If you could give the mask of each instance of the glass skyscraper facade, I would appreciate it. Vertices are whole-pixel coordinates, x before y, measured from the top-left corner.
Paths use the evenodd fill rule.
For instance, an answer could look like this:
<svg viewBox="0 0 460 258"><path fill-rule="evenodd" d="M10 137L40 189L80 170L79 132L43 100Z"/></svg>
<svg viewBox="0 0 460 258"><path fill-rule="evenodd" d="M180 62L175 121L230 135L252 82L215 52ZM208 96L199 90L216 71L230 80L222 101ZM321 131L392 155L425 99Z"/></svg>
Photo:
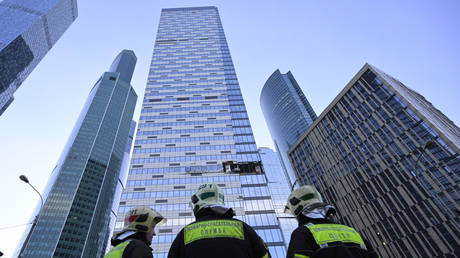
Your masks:
<svg viewBox="0 0 460 258"><path fill-rule="evenodd" d="M47 187L43 195L45 202L39 213L36 221L31 228L26 230L24 244L18 247L18 252L24 257L100 257L105 254L108 241L111 235L110 226L115 224L115 215L123 184L126 178L129 156L135 125L132 121L137 96L130 83L131 78L137 59L133 51L123 50L116 58L110 70L102 75L93 87L78 119L60 159L53 171Z"/></svg>
<svg viewBox="0 0 460 258"><path fill-rule="evenodd" d="M282 165L285 176L289 178L289 182L291 186L295 184L296 179L294 171L289 161L288 152L289 148L293 145L302 134L313 122L317 117L311 106L290 71L284 75L277 69L267 80L262 90L260 98L261 107L267 124Z"/></svg>
<svg viewBox="0 0 460 258"><path fill-rule="evenodd" d="M166 257L170 246L177 233L187 224L195 220L189 202L192 194L202 183L215 182L224 190L226 205L234 209L238 218L253 226L269 247L274 257L283 257L285 253L285 244L267 186L267 178L263 172L260 159L229 51L217 7L196 7L166 9L162 10L152 59L130 166L127 186L122 195L115 231L122 230L125 213L133 207L141 205L149 206L157 210L168 219L167 223L158 228L152 244L154 257Z"/></svg>
<svg viewBox="0 0 460 258"><path fill-rule="evenodd" d="M365 236L383 257L460 257L460 222L459 218L460 202L459 192L460 188L460 129L421 95L407 87L396 79L371 66L366 64L310 127L292 148L289 153L293 166L304 184L315 184L325 199L337 207L339 222L353 226Z"/></svg>
<svg viewBox="0 0 460 258"><path fill-rule="evenodd" d="M4 0L0 2L0 115L4 112L14 99L13 94L18 89L21 84L77 17L77 4L76 0L44 0L36 1L14 0Z"/></svg>
<svg viewBox="0 0 460 258"><path fill-rule="evenodd" d="M260 155L264 170L268 180L268 187L272 198L276 213L276 215L279 221L286 245L289 244L292 232L298 227L298 223L295 217L288 213L284 213L288 197L291 193L291 189L287 178L279 175L282 173L281 161L278 154L271 149L264 147L260 147L258 150Z"/></svg>

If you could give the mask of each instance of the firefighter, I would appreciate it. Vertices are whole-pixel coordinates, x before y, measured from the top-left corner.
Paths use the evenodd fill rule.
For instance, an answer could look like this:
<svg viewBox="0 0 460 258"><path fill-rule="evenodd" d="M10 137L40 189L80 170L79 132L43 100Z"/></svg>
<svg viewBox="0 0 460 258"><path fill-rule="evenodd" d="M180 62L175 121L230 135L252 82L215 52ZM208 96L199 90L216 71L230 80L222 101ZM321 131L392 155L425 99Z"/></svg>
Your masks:
<svg viewBox="0 0 460 258"><path fill-rule="evenodd" d="M324 203L320 194L314 186L308 185L300 187L292 192L288 198L286 209L297 218L299 224L298 228L293 231L288 249L287 258L341 257L379 257L370 244L362 238L362 237L354 228L339 224L333 222L332 217L336 212L335 207Z"/></svg>
<svg viewBox="0 0 460 258"><path fill-rule="evenodd" d="M190 205L193 210L196 220L182 229L176 237L169 251L168 258L198 257L203 258L209 257L216 258L230 258L239 257L264 258L271 257L267 248L264 242L250 226L243 222L233 218L235 215L233 209L224 206L224 195L220 187L213 183L208 183L200 186L191 197Z"/></svg>
<svg viewBox="0 0 460 258"><path fill-rule="evenodd" d="M130 210L126 216L124 222L124 229L112 238L111 243L114 246L112 250L103 257L105 258L153 258L152 251L150 247L152 239L155 234L154 230L156 226L160 225L166 222L166 219L152 208L140 206L142 207L136 207Z"/></svg>

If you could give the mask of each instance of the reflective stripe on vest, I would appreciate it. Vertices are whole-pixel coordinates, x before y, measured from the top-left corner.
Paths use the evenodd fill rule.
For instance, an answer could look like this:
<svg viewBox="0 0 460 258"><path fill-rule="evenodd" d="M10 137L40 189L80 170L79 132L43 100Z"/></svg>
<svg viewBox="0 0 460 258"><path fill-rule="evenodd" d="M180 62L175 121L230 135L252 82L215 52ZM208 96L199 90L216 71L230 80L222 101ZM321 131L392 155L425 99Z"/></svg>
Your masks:
<svg viewBox="0 0 460 258"><path fill-rule="evenodd" d="M184 241L185 245L201 239L212 238L221 238L225 237L234 238L245 240L243 228L243 223L239 221L227 220L212 220L208 221L199 222L188 225L184 228Z"/></svg>
<svg viewBox="0 0 460 258"><path fill-rule="evenodd" d="M328 247L328 243L336 242L349 243L354 243L360 245L361 249L367 250L366 246L359 233L354 229L350 227L344 225L336 224L319 224L315 225L311 224L306 225L312 234L317 244L322 248Z"/></svg>
<svg viewBox="0 0 460 258"><path fill-rule="evenodd" d="M294 254L294 258L311 258L309 256L296 253Z"/></svg>
<svg viewBox="0 0 460 258"><path fill-rule="evenodd" d="M116 246L108 253L103 257L105 258L122 258L123 253L125 249L129 244L131 241L132 240L128 240L126 241L121 243Z"/></svg>

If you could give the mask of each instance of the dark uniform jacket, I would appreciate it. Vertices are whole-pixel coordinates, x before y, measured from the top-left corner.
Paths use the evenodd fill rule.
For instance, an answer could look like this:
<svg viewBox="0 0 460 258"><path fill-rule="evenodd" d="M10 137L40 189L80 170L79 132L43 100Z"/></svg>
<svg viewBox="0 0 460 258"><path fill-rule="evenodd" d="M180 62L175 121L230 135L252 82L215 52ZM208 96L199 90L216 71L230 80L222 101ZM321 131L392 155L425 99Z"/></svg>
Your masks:
<svg viewBox="0 0 460 258"><path fill-rule="evenodd" d="M111 244L115 247L111 251L104 256L104 258L153 258L152 251L151 247L146 243L147 241L138 233L134 234L134 235L122 240L116 238L111 240Z"/></svg>
<svg viewBox="0 0 460 258"><path fill-rule="evenodd" d="M188 225L178 233L169 251L168 258L174 258L195 257L204 258L208 257L217 258L266 258L271 256L263 241L251 227L242 221L232 218L234 215L232 208L222 215L218 215L211 210L206 208L198 212L196 221Z"/></svg>
<svg viewBox="0 0 460 258"><path fill-rule="evenodd" d="M375 258L379 257L367 240L362 239L367 250L360 248L359 244L348 243L344 243L339 240L328 244L327 247L321 248L316 241L312 233L305 223L301 223L299 227L293 231L289 245L287 256L287 258L298 257L302 258L327 257L370 257ZM320 220L309 221L310 225L331 224L339 226L343 226L344 225L337 224L329 220L323 219L318 219Z"/></svg>

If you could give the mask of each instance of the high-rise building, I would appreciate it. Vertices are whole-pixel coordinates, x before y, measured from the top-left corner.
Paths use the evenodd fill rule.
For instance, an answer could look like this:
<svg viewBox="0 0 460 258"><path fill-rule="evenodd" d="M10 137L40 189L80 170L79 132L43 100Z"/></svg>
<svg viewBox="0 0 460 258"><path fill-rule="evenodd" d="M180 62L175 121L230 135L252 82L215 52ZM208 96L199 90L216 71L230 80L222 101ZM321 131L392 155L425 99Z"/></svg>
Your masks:
<svg viewBox="0 0 460 258"><path fill-rule="evenodd" d="M284 238L286 244L289 244L292 232L298 227L298 223L295 217L285 212L285 207L287 203L288 197L291 193L291 189L287 178L283 176L280 176L283 170L280 159L278 154L271 149L266 147L261 147L258 149L263 166L263 168L268 180L268 188L273 201L277 217L280 223L280 225Z"/></svg>
<svg viewBox="0 0 460 258"><path fill-rule="evenodd" d="M21 256L28 257L100 257L105 254L108 241L111 235L110 225L114 226L118 202L121 192L122 185L126 178L129 156L135 125L132 121L137 96L130 83L137 59L133 51L123 50L117 57L109 71L104 73L93 87L59 160L53 171L47 187L43 195L45 200L34 224L26 231L23 245L18 247Z"/></svg>
<svg viewBox="0 0 460 258"><path fill-rule="evenodd" d="M460 253L459 217L460 205L459 191L460 187L460 129L421 95L407 87L397 80L374 67L366 64L308 129L289 152L293 166L304 184L315 184L326 200L337 206L339 222L353 226L365 236L383 257L458 257Z"/></svg>
<svg viewBox="0 0 460 258"><path fill-rule="evenodd" d="M18 88L70 25L77 18L77 4L76 0L45 0L35 1L13 0L4 0L0 2L0 115L4 112L14 99L13 94Z"/></svg>
<svg viewBox="0 0 460 258"><path fill-rule="evenodd" d="M260 98L261 107L277 152L280 157L281 162L285 176L289 178L289 182L291 186L295 184L296 179L294 171L290 164L287 152L292 145L296 142L298 138L313 122L316 118L316 115L290 71L283 75L278 69L267 80L262 90Z"/></svg>
<svg viewBox="0 0 460 258"><path fill-rule="evenodd" d="M137 132L126 189L123 191L115 230L122 230L124 214L134 206L147 205L159 211L168 219L167 223L159 228L152 244L154 257L165 257L176 234L187 224L195 220L189 204L191 196L198 186L207 182L214 182L224 189L226 205L235 209L238 218L253 226L258 233L266 242L275 257L285 257L285 246L273 205L267 186L267 179L262 170L260 159L229 51L217 7L167 8L162 10Z"/></svg>

